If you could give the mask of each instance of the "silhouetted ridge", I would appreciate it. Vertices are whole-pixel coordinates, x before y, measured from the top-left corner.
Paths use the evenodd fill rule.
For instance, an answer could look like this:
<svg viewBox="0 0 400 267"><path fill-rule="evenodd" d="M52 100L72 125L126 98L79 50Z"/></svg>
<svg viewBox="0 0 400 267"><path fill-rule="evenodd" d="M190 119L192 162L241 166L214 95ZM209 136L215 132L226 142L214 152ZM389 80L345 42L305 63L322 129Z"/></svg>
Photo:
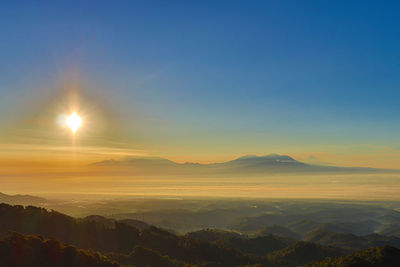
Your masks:
<svg viewBox="0 0 400 267"><path fill-rule="evenodd" d="M79 250L72 246L61 244L58 240L44 238L40 236L24 235L14 232L13 232L0 239L0 266L17 267L21 266L26 267L55 267L53 266L62 267L117 267L120 265L111 261L106 257L96 252L84 250Z"/></svg>
<svg viewBox="0 0 400 267"><path fill-rule="evenodd" d="M167 167L179 165L179 164L167 159L156 157L146 157L142 158L138 157L128 157L123 160L119 161L113 160L106 160L92 164L92 165L105 166L152 166Z"/></svg>
<svg viewBox="0 0 400 267"><path fill-rule="evenodd" d="M11 230L27 234L39 234L46 237L52 237L57 239L64 243L73 245L78 248L91 249L105 253L110 252L114 253L115 258L121 257L126 259L125 255L130 255L135 248L139 246L158 253L163 256L167 255L173 260L194 264L208 262L218 263L221 266L235 266L256 261L239 252L195 239L177 236L164 230L151 226L149 228L141 230L121 222L115 221L115 225L111 227L105 222L101 216L92 216L88 218L80 219L76 219L57 212L31 206L12 206L5 204L0 204L0 234L3 235Z"/></svg>
<svg viewBox="0 0 400 267"><path fill-rule="evenodd" d="M397 172L394 170L389 170L368 168L356 167L340 167L321 165L314 165L301 162L287 155L270 154L265 156L247 155L229 161L217 163L203 164L187 162L185 163L178 163L164 158L134 157L126 158L118 161L114 160L109 160L93 163L92 166L109 166L130 167L132 172L137 172L143 174L230 174L234 175L272 173L322 173L329 172L352 173L383 172Z"/></svg>
<svg viewBox="0 0 400 267"><path fill-rule="evenodd" d="M299 162L287 155L270 154L268 155L261 156L253 155L247 155L243 156L229 162L242 161L255 161L253 160L267 161L274 162L272 161L279 162Z"/></svg>

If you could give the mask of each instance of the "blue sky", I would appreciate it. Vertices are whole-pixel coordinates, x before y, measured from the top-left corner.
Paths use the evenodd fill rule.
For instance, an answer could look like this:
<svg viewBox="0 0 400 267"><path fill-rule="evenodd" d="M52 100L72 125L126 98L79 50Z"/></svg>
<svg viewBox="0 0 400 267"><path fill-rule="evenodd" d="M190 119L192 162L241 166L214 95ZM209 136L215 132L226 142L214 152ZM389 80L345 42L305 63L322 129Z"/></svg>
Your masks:
<svg viewBox="0 0 400 267"><path fill-rule="evenodd" d="M119 111L126 127L125 132L129 142L152 153L175 157L201 158L221 158L239 154L280 152L287 153L339 152L350 145L384 147L385 151L398 151L400 79L399 73L400 63L400 21L398 17L399 3L388 1L381 3L370 1L262 1L136 1L42 1L34 2L13 1L3 4L0 10L0 119L4 121L24 115L23 104L59 90L60 81L67 81L72 73L77 73L85 86L93 88L91 94L111 95L113 101L108 107Z"/></svg>

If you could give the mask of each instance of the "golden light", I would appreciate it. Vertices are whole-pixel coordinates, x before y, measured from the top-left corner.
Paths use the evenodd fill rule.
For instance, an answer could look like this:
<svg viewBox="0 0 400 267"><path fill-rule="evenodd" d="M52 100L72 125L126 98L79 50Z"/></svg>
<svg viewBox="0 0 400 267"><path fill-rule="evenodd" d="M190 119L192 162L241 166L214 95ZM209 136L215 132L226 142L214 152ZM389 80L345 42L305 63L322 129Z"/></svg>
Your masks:
<svg viewBox="0 0 400 267"><path fill-rule="evenodd" d="M82 124L82 120L81 117L74 112L69 116L67 117L65 122L66 124L72 131L74 133L80 128Z"/></svg>

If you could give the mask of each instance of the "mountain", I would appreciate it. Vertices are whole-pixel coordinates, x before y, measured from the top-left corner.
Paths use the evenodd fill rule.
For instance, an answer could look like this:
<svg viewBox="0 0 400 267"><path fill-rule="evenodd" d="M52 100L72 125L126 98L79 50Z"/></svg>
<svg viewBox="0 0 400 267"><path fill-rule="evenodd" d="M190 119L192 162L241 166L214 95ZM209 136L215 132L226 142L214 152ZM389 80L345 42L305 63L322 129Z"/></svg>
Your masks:
<svg viewBox="0 0 400 267"><path fill-rule="evenodd" d="M226 167L236 172L287 172L310 171L313 167L313 166L298 161L289 156L283 155L271 154L264 156L259 156L249 155L238 158L234 160L222 163L217 164L217 165Z"/></svg>
<svg viewBox="0 0 400 267"><path fill-rule="evenodd" d="M143 167L141 168L148 167L173 167L181 165L167 159L156 157L147 157L143 158L137 157L128 157L121 161L111 160L107 160L99 162L94 163L91 165L96 166L130 166Z"/></svg>
<svg viewBox="0 0 400 267"><path fill-rule="evenodd" d="M23 205L42 205L48 202L46 199L39 197L28 195L18 195L20 194L14 195L8 195L0 192L0 203L6 203L16 205L16 204Z"/></svg>
<svg viewBox="0 0 400 267"><path fill-rule="evenodd" d="M309 164L298 161L291 157L286 155L271 154L263 156L249 155L225 162L205 164L193 163L178 163L167 159L155 157L128 157L120 161L114 160L107 160L94 163L90 165L96 167L128 167L129 170L139 172L142 174L152 173L159 174L251 174L274 173L360 173L383 172L399 172L396 170L392 170L357 167L343 167Z"/></svg>
<svg viewBox="0 0 400 267"><path fill-rule="evenodd" d="M400 249L389 246L384 246L382 247L377 247L371 248L361 251L356 252L350 255L334 258L330 257L318 262L311 264L307 264L306 267L323 267L327 266L336 267L398 267L400 260Z"/></svg>

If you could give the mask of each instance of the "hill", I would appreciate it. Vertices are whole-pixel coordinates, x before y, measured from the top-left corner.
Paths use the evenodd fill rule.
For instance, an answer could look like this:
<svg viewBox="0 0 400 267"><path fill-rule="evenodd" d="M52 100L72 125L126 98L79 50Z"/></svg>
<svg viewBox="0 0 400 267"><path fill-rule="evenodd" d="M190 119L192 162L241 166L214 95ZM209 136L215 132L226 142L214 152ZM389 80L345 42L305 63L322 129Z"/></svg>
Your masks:
<svg viewBox="0 0 400 267"><path fill-rule="evenodd" d="M4 235L11 230L26 234L37 234L47 237L52 237L64 243L73 245L78 248L86 249L90 249L104 253L114 253L115 258L122 258L126 260L130 258L137 259L137 257L131 257L128 255L135 255L135 248L140 247L145 248L145 251L153 251L157 254L168 257L177 261L193 264L201 264L209 262L217 263L221 266L234 266L251 262L256 263L256 259L250 257L243 254L238 251L222 247L195 239L178 236L161 229L152 226L146 229L141 230L126 224L116 221L114 222L114 226L110 227L102 218L76 219L54 211L47 211L46 209L30 206L25 207L21 206L12 206L5 204L0 204L0 235ZM142 260L151 262L152 258ZM144 253L144 255L151 255L151 253Z"/></svg>
<svg viewBox="0 0 400 267"><path fill-rule="evenodd" d="M132 219L124 219L119 221L120 222L129 225L138 229L141 230L145 229L150 228L151 225L148 224L144 222L138 220Z"/></svg>
<svg viewBox="0 0 400 267"><path fill-rule="evenodd" d="M245 254L248 254L256 256L265 256L270 253L274 251L282 249L294 243L294 241L292 240L273 235L267 235L259 237L251 238L243 238L233 237L225 238L214 241L214 243L220 246L237 250Z"/></svg>
<svg viewBox="0 0 400 267"><path fill-rule="evenodd" d="M389 225L385 225L381 228L379 230L379 234L389 236L395 236L399 238L400 238L400 225L398 224L391 224Z"/></svg>
<svg viewBox="0 0 400 267"><path fill-rule="evenodd" d="M376 247L361 251L356 252L350 255L336 258L326 258L325 260L311 264L306 265L306 267L398 267L400 260L400 249L389 246L384 246L382 247Z"/></svg>
<svg viewBox="0 0 400 267"><path fill-rule="evenodd" d="M327 257L336 257L345 255L350 250L375 245L398 244L398 239L391 237L384 237L377 235L357 236L349 234L328 233L320 231L308 236L310 242L299 241L274 235L266 235L253 238L230 231L212 229L207 229L189 233L184 236L179 236L159 228L152 226L144 227L140 229L120 221L99 216L89 216L79 220L57 212L31 206L11 206L7 204L0 204L0 236L7 234L10 230L19 232L25 235L41 235L33 237L26 237L19 234L13 234L9 237L3 238L5 243L0 248L3 262L10 261L10 245L16 244L21 254L37 263L37 258L42 258L42 249L48 249L46 244L53 243L51 253L55 253L60 261L65 253L76 255L70 259L64 259L69 264L79 264L68 260L77 260L86 259L89 263L93 260L98 261L99 267L103 264L113 264L111 260L124 265L132 265L136 267L159 266L175 267L194 266L222 266L226 267L249 266L283 266L292 267L321 260ZM31 243L39 249L30 248ZM329 246L335 243L338 247ZM84 264L80 266L93 266Z"/></svg>
<svg viewBox="0 0 400 267"><path fill-rule="evenodd" d="M246 238L247 236L242 235L236 232L223 230L215 229L205 229L201 230L187 233L186 236L188 237L197 239L208 242L214 242L220 240L228 239L233 238Z"/></svg>
<svg viewBox="0 0 400 267"><path fill-rule="evenodd" d="M238 250L246 254L259 257L263 257L267 256L268 261L271 266L297 266L311 262L321 260L327 257L334 257L348 254L348 250L334 247L321 245L313 243L300 241L298 242L273 235L260 236L255 238L249 238L233 232L211 229L206 229L199 231L193 232L186 234L193 237L211 242L217 245Z"/></svg>
<svg viewBox="0 0 400 267"><path fill-rule="evenodd" d="M377 246L389 245L400 248L400 238L392 236L384 236L377 234L372 234L363 236L359 236L352 234L340 233L336 233L322 230L318 230L310 233L304 238L305 241L317 243L327 245L333 246L354 250L364 249Z"/></svg>
<svg viewBox="0 0 400 267"><path fill-rule="evenodd" d="M293 232L303 238L310 232L318 230L341 233L351 233L355 235L366 235L376 233L379 229L383 229L383 225L388 225L382 219L390 210L383 208L378 208L374 206L353 204L339 205L320 205L316 203L310 203L306 209L303 205L292 204L285 207L279 206L282 210L274 210L255 216L243 217L235 221L228 227L231 229L251 235L256 234L266 228L280 226L278 230L287 235Z"/></svg>
<svg viewBox="0 0 400 267"><path fill-rule="evenodd" d="M58 241L54 239L50 239L39 236L27 235L23 235L13 232L2 238L0 238L0 266L14 266L35 267L39 266L44 267L52 267L56 266L63 267L79 267L83 266L92 267L117 267L120 265L111 261L106 257L96 252L84 250L79 250L72 246L62 244Z"/></svg>
<svg viewBox="0 0 400 267"><path fill-rule="evenodd" d="M278 225L273 225L269 226L266 226L261 228L255 232L255 235L258 236L263 236L272 234L291 239L295 239L297 240L301 239L301 235L293 231L288 228Z"/></svg>
<svg viewBox="0 0 400 267"><path fill-rule="evenodd" d="M308 242L304 242L300 241L278 251L274 251L268 255L268 258L278 266L297 266L311 262L322 260L328 257L333 257L342 256L348 253L346 250L338 248L327 246L320 245Z"/></svg>

